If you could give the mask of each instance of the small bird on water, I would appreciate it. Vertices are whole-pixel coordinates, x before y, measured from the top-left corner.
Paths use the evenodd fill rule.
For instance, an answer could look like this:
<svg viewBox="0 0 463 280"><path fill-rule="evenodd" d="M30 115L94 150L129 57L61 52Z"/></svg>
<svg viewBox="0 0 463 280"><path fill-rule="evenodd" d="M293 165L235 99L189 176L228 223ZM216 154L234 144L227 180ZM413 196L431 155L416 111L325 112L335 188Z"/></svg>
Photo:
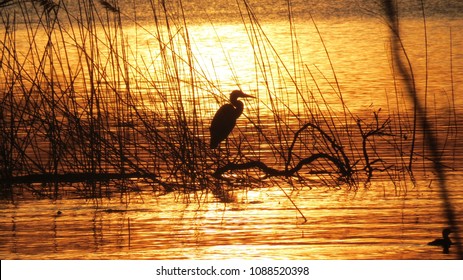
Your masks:
<svg viewBox="0 0 463 280"><path fill-rule="evenodd" d="M234 90L230 95L230 103L224 105L219 108L214 117L211 123L210 130L211 139L210 144L210 148L213 149L217 148L220 143L221 142L226 139L236 124L236 121L242 113L244 105L241 101L238 101L238 98L255 98L252 96L244 93L240 90Z"/></svg>
<svg viewBox="0 0 463 280"><path fill-rule="evenodd" d="M428 243L428 245L433 246L440 246L443 248L443 252L447 254L449 253L449 249L452 244L453 244L449 237L449 234L453 232L452 231L450 228L444 228L442 232L442 234L443 238L436 239L433 241Z"/></svg>

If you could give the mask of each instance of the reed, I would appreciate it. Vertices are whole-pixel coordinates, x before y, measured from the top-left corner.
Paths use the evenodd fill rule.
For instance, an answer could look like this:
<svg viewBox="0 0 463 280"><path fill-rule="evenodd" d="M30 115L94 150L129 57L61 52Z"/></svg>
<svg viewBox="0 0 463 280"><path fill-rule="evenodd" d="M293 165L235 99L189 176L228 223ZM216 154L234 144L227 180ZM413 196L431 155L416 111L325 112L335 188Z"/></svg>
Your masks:
<svg viewBox="0 0 463 280"><path fill-rule="evenodd" d="M10 1L2 11L1 68L0 131L1 135L0 182L3 194L12 194L19 188L25 188L37 196L59 197L64 193L72 192L85 197L101 197L123 192L151 190L156 194L175 191L188 194L200 191L211 192L224 201L232 199L228 194L237 188L290 184L294 187L310 187L316 184L332 187L344 186L356 188L362 184L366 186L376 177L395 179L405 172L406 161L412 159L415 150L403 136L417 130L405 113L384 116L378 109L369 117L357 117L347 106L329 53L315 20L311 20L331 66L331 74L309 66L302 58L290 1L287 2L292 62L282 59L247 0L236 3L254 55L257 103L249 108L257 114L243 114L248 126L236 127L225 148L213 151L208 148L208 116L213 114L211 107L198 100L203 99L221 103L226 101L219 92L221 87L201 66L193 47L182 1L167 2L151 0L148 5L152 24L149 28L138 22L136 12L132 14L117 1L61 1ZM140 54L141 41L136 40L138 32L148 33L153 39L142 49L149 49L148 54ZM334 108L327 100L326 95L336 96L340 107ZM18 43L25 41L30 46L20 53ZM396 94L396 102L400 103L400 96ZM329 85L329 93L323 85Z"/></svg>
<svg viewBox="0 0 463 280"><path fill-rule="evenodd" d="M403 45L398 22L397 4L390 0L383 0L383 5L388 24L389 24L391 35L391 47L398 69L398 75L404 79L405 83L406 94L410 100L414 108L414 123L412 149L410 159L409 169L411 170L411 165L417 130L417 123L419 123L423 133L423 154L426 146L428 147L433 168L436 175L440 192L440 197L444 206L444 212L448 225L455 230L457 253L459 259L463 259L463 250L458 232L458 224L447 184L447 177L445 169L442 163L442 155L440 151L441 144L437 136L437 132L432 123L427 108L428 72L428 64L426 60L426 74L424 98L424 103L420 100L413 76L413 69L409 58ZM425 34L426 56L427 59L427 43L425 15L423 2L421 1L423 12Z"/></svg>

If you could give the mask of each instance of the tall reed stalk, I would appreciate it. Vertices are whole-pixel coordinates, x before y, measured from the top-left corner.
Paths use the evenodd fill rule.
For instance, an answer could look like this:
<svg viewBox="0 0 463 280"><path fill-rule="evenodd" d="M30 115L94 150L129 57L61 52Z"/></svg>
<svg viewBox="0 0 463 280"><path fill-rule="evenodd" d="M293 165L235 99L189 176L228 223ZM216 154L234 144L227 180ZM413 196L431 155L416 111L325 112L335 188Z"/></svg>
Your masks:
<svg viewBox="0 0 463 280"><path fill-rule="evenodd" d="M439 186L441 199L443 203L448 224L455 232L457 252L459 259L463 259L463 250L461 245L456 217L452 202L449 194L450 192L447 186L446 174L441 159L440 150L440 144L438 140L437 133L433 127L429 117L426 104L427 98L428 67L426 61L426 72L425 99L424 104L420 101L418 92L415 85L415 80L413 76L412 66L402 41L399 25L399 21L397 9L397 4L390 0L383 0L385 14L390 28L392 47L392 52L397 65L398 73L403 79L405 84L406 93L414 108L414 119L413 140L411 158L413 154L413 148L415 144L415 135L417 122L422 127L424 142L429 149L431 160L436 173ZM408 168L411 170L411 160ZM428 39L425 37L426 45Z"/></svg>

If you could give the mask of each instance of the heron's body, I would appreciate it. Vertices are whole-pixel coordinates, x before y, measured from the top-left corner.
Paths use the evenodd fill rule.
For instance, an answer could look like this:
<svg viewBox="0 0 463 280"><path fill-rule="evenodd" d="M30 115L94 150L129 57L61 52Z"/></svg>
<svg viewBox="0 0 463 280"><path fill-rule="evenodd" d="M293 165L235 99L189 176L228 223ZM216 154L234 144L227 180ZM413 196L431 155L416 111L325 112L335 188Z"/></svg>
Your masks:
<svg viewBox="0 0 463 280"><path fill-rule="evenodd" d="M211 123L210 130L211 139L210 146L212 149L217 148L220 143L221 142L226 139L233 129L236 124L236 121L242 113L244 104L236 99L240 98L253 97L238 90L234 90L230 95L230 103L222 106L219 109L216 113Z"/></svg>

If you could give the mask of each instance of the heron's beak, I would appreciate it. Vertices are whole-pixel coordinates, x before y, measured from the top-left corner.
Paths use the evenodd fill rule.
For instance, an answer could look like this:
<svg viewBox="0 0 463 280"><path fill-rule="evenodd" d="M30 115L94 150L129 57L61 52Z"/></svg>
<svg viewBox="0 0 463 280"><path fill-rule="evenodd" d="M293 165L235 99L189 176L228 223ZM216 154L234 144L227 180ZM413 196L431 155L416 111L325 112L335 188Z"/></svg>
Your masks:
<svg viewBox="0 0 463 280"><path fill-rule="evenodd" d="M242 96L239 97L246 98L257 98L253 96L245 93L244 92Z"/></svg>

